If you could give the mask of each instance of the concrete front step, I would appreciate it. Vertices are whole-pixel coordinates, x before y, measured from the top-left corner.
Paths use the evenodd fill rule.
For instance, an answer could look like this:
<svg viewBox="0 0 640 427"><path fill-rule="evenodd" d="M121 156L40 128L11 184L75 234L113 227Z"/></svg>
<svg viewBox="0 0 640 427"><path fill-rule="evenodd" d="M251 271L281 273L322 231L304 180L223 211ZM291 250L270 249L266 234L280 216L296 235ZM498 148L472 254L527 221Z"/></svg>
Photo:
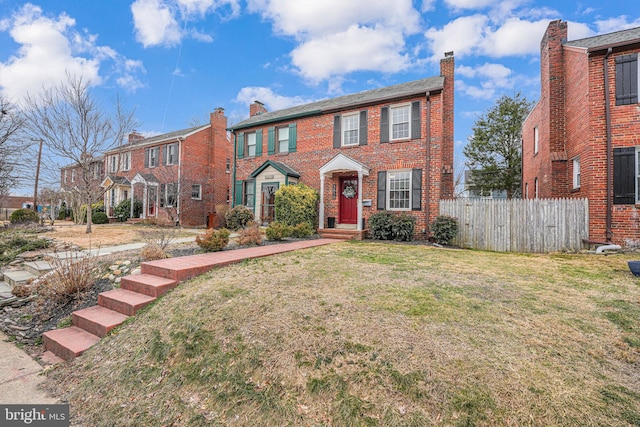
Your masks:
<svg viewBox="0 0 640 427"><path fill-rule="evenodd" d="M34 275L39 276L45 274L53 269L50 263L46 261L32 261L30 262L26 262L22 264L22 268L27 271Z"/></svg>
<svg viewBox="0 0 640 427"><path fill-rule="evenodd" d="M121 288L119 289L115 289L98 294L98 305L108 308L128 316L132 316L136 314L136 312L145 306L156 300L157 298Z"/></svg>
<svg viewBox="0 0 640 427"><path fill-rule="evenodd" d="M126 315L99 305L76 311L72 313L72 324L96 336L103 337L107 335L110 331L124 322L129 317Z"/></svg>
<svg viewBox="0 0 640 427"><path fill-rule="evenodd" d="M137 274L123 277L122 276L120 284L121 289L127 290L156 298L164 294L176 286L178 282L175 280L148 274Z"/></svg>
<svg viewBox="0 0 640 427"><path fill-rule="evenodd" d="M4 272L4 281L12 287L19 285L25 284L29 280L35 279L37 277L29 272L24 270L9 270Z"/></svg>
<svg viewBox="0 0 640 427"><path fill-rule="evenodd" d="M71 360L85 352L89 348L101 340L99 337L73 325L72 327L48 331L43 334L43 342L45 350L50 351L57 356L65 360Z"/></svg>
<svg viewBox="0 0 640 427"><path fill-rule="evenodd" d="M346 240L352 240L350 239L359 240L363 240L365 237L367 232L366 230L360 231L355 230L343 229L333 228L335 229L325 229L319 230L319 235L323 238L337 239Z"/></svg>

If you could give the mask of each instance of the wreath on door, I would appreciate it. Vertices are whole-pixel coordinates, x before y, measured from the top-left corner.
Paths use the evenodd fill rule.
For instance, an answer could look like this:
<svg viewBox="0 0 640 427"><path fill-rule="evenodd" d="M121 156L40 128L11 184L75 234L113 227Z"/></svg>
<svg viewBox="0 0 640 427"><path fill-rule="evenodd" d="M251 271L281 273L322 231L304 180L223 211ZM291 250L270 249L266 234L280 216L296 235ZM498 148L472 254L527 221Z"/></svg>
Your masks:
<svg viewBox="0 0 640 427"><path fill-rule="evenodd" d="M348 199L353 198L354 198L356 194L356 190L354 185L350 184L346 184L342 193L343 196Z"/></svg>

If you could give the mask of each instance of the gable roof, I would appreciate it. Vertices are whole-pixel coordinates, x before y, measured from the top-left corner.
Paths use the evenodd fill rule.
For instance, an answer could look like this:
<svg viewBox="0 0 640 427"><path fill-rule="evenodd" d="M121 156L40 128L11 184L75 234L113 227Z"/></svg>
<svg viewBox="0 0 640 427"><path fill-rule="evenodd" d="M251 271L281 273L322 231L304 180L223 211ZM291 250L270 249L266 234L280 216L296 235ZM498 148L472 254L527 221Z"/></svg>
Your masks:
<svg viewBox="0 0 640 427"><path fill-rule="evenodd" d="M640 42L640 27L639 27L629 29L592 37L566 42L563 44L566 46L577 47L587 49L588 51L603 50L612 47L627 45Z"/></svg>
<svg viewBox="0 0 640 427"><path fill-rule="evenodd" d="M270 166L274 168L284 175L296 178L300 178L300 174L291 168L287 165L283 163L270 160L267 160L253 172L250 176L251 178L255 178L263 172L266 168Z"/></svg>
<svg viewBox="0 0 640 427"><path fill-rule="evenodd" d="M443 90L444 84L444 77L436 76L410 82L333 98L271 112L255 115L230 127L229 130L233 131L251 127L260 124L266 124L303 117L322 114L349 108L388 101L425 93L429 91Z"/></svg>
<svg viewBox="0 0 640 427"><path fill-rule="evenodd" d="M208 123L206 124L188 128L167 133L133 141L127 143L120 147L106 151L105 154L114 153L123 150L127 151L134 147L153 145L167 141L175 141L179 138L185 138L195 133L205 129L212 125Z"/></svg>

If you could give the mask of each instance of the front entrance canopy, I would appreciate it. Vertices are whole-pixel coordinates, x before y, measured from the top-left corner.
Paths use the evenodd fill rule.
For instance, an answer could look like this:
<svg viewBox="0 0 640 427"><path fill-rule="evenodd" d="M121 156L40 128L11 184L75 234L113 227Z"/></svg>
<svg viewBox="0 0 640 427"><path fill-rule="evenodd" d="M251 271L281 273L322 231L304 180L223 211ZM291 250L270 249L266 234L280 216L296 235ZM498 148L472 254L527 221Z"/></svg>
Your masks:
<svg viewBox="0 0 640 427"><path fill-rule="evenodd" d="M335 173L356 172L358 177L358 189L362 189L362 182L363 176L369 176L370 172L370 168L348 156L340 153L320 168L320 193L319 216L319 228L324 229L324 189L325 177L330 177ZM357 211L357 230L362 232L362 191L358 190Z"/></svg>

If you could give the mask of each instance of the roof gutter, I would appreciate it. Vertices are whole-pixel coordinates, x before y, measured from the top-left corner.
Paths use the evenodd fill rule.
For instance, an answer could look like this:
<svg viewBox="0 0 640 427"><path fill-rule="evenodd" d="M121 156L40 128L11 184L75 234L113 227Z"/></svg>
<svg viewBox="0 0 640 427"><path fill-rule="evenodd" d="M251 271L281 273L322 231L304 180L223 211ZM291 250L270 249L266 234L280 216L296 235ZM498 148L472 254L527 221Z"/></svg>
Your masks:
<svg viewBox="0 0 640 427"><path fill-rule="evenodd" d="M613 178L612 161L612 146L611 123L609 84L608 59L612 51L612 47L609 47L603 61L604 85L606 135L606 174L607 178L606 187L606 238L607 242L611 241L613 236L612 229L612 211L613 207L612 198L612 182Z"/></svg>

